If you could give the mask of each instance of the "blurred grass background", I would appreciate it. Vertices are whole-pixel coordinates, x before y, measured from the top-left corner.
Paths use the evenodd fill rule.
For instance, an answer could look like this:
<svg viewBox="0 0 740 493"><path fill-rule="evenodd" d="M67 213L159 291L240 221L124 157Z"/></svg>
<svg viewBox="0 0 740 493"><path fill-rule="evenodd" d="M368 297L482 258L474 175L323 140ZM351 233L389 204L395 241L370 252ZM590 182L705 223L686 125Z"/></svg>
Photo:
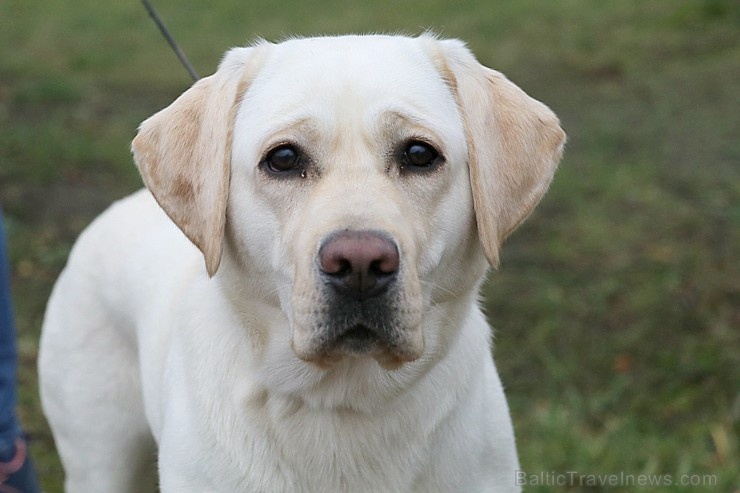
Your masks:
<svg viewBox="0 0 740 493"><path fill-rule="evenodd" d="M526 491L740 491L740 10L737 0L677 0L660 2L579 0L419 1L238 1L156 0L157 7L201 75L213 72L224 50L261 36L274 41L286 35L357 32L420 32L429 27L445 36L466 39L483 63L498 69L558 113L571 140L551 190L537 211L505 245L501 269L492 275L486 291L487 312L496 330L495 354L513 413L523 470L528 473L577 471L586 474L657 474L713 476L714 487L531 486ZM138 1L87 0L43 2L0 1L0 202L5 210L10 241L21 360L21 416L33 439L32 447L47 493L60 492L62 473L38 402L35 363L39 330L47 297L77 233L112 201L141 186L127 148L139 122L167 104L189 86L189 80Z"/></svg>

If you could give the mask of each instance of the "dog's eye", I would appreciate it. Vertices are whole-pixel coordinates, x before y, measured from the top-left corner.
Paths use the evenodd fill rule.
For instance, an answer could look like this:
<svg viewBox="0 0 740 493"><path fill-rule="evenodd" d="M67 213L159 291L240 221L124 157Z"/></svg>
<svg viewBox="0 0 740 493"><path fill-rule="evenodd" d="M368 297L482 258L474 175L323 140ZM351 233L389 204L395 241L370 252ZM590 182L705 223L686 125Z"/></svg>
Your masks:
<svg viewBox="0 0 740 493"><path fill-rule="evenodd" d="M298 170L301 166L301 160L299 152L292 146L288 145L283 145L274 149L268 153L264 161L265 166L272 172L277 173L292 171Z"/></svg>
<svg viewBox="0 0 740 493"><path fill-rule="evenodd" d="M418 141L411 141L406 146L403 153L402 163L404 167L425 168L432 168L438 161L440 156L438 152L430 145L426 143Z"/></svg>

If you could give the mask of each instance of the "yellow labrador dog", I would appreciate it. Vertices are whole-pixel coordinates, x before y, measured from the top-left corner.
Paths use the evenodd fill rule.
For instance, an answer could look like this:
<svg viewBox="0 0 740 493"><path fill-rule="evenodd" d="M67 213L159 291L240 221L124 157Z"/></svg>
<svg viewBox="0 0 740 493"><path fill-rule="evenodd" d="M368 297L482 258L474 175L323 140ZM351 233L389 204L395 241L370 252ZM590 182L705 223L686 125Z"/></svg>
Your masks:
<svg viewBox="0 0 740 493"><path fill-rule="evenodd" d="M518 461L509 412L490 351L490 329L478 305L478 291L489 265L497 265L500 244L532 210L548 188L566 139L555 115L500 74L479 64L462 42L431 37L349 36L267 42L229 51L214 75L200 80L172 104L143 123L133 143L133 154L147 188L113 205L81 235L49 301L41 344L40 368L43 403L66 471L66 489L71 493L140 493L157 483L163 493L246 492L515 492Z"/></svg>

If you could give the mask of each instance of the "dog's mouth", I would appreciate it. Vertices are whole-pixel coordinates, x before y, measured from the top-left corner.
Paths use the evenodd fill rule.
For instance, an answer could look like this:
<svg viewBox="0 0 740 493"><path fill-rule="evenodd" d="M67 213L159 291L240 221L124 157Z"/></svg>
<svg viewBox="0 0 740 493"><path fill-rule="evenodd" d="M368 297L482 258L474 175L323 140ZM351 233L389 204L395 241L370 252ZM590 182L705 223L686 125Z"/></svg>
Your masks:
<svg viewBox="0 0 740 493"><path fill-rule="evenodd" d="M337 350L348 355L361 356L369 354L382 345L381 337L378 332L362 324L357 324L343 332L338 334L335 340L331 345Z"/></svg>
<svg viewBox="0 0 740 493"><path fill-rule="evenodd" d="M382 367L387 370L396 370L404 364L418 358L423 350L423 344L420 331L411 331L414 335L401 336L396 330L389 331L383 326L377 328L365 323L356 323L339 330L335 329L329 336L320 337L317 345L310 344L313 349L305 352L293 342L293 349L300 358L325 369L330 368L345 358L372 358Z"/></svg>

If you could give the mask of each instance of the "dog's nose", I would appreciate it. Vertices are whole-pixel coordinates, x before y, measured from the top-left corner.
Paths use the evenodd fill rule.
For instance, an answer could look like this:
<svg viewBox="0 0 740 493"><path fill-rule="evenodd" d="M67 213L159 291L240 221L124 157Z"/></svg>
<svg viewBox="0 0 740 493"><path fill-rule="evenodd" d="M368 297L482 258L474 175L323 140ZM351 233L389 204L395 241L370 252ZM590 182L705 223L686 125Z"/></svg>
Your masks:
<svg viewBox="0 0 740 493"><path fill-rule="evenodd" d="M328 238L319 249L319 267L326 280L340 293L355 299L362 300L382 294L394 280L398 271L400 262L399 253L395 243L381 233L370 231L344 231Z"/></svg>

